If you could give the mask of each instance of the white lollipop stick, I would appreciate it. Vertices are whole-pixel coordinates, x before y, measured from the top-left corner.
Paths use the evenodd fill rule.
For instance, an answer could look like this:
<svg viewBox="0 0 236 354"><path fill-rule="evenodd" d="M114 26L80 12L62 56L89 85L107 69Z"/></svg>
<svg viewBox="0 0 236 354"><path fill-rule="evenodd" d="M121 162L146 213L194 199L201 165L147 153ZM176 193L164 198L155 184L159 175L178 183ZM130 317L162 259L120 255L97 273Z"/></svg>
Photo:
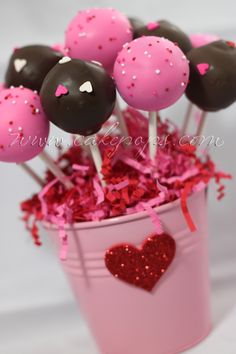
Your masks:
<svg viewBox="0 0 236 354"><path fill-rule="evenodd" d="M118 99L117 101L116 99L115 109L114 109L117 119L119 123L119 127L124 138L128 138L129 136L129 134L127 126L125 121L124 118L123 114L119 105Z"/></svg>
<svg viewBox="0 0 236 354"><path fill-rule="evenodd" d="M96 143L96 138L95 136L91 136L88 138L92 140L89 141L89 145L91 153L96 169L101 183L104 188L106 185L105 181L103 180L102 169L102 159L100 151ZM94 144L93 142L94 140Z"/></svg>
<svg viewBox="0 0 236 354"><path fill-rule="evenodd" d="M196 136L198 136L202 135L203 130L206 122L206 118L207 112L203 111L202 110L200 120L198 126L196 134Z"/></svg>
<svg viewBox="0 0 236 354"><path fill-rule="evenodd" d="M32 168L25 163L22 163L18 165L34 180L41 188L44 184L44 181L40 178Z"/></svg>
<svg viewBox="0 0 236 354"><path fill-rule="evenodd" d="M62 171L55 163L51 157L44 151L39 156L41 160L45 163L47 167L52 173L60 182L64 184L67 189L70 189L74 187L73 183L72 183Z"/></svg>
<svg viewBox="0 0 236 354"><path fill-rule="evenodd" d="M192 113L194 106L191 102L189 102L185 117L183 125L181 132L182 137L185 133L186 134L190 121Z"/></svg>
<svg viewBox="0 0 236 354"><path fill-rule="evenodd" d="M156 156L157 150L157 113L155 112L149 112L149 155L151 160L154 161Z"/></svg>

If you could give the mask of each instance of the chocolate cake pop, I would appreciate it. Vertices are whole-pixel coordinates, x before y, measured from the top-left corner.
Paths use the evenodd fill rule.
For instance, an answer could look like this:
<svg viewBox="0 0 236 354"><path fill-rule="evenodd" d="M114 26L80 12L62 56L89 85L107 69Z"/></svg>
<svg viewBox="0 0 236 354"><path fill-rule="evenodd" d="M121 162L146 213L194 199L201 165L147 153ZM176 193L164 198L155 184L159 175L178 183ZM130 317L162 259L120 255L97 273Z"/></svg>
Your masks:
<svg viewBox="0 0 236 354"><path fill-rule="evenodd" d="M186 90L186 94L190 101L195 104L204 111L217 111L225 108L232 104L236 99L236 49L234 43L220 40L198 48L192 49L187 56L190 62L190 81Z"/></svg>
<svg viewBox="0 0 236 354"><path fill-rule="evenodd" d="M136 17L129 17L128 19L131 25L132 30L133 34L133 39L134 39L139 37L138 32L140 29L141 28L145 26L145 22L140 19Z"/></svg>
<svg viewBox="0 0 236 354"><path fill-rule="evenodd" d="M185 54L192 48L191 42L187 34L184 33L180 28L166 20L159 20L161 21L151 22L139 29L137 29L136 34L137 37L148 36L153 36L164 37L169 40L177 44L180 48Z"/></svg>
<svg viewBox="0 0 236 354"><path fill-rule="evenodd" d="M50 120L58 127L67 132L86 136L97 133L100 129L102 125L110 116L114 108L116 96L115 86L113 80L100 65L90 62L85 62L78 59L72 59L65 57L49 72L45 79L40 93L43 106Z"/></svg>
<svg viewBox="0 0 236 354"><path fill-rule="evenodd" d="M32 91L22 87L20 88L15 88L2 90L0 93L0 161L20 163L30 160L41 153L45 147L49 132L49 122L44 113L40 101L39 96Z"/></svg>
<svg viewBox="0 0 236 354"><path fill-rule="evenodd" d="M132 35L131 24L125 16L117 10L109 8L95 8L84 11L80 11L70 23L66 32L66 36L65 45L68 50L68 54L70 57L85 60L92 60L100 62L110 74L112 73L113 67L117 54L122 48L123 44L132 40Z"/></svg>
<svg viewBox="0 0 236 354"><path fill-rule="evenodd" d="M33 90L40 91L42 83L44 79L47 74L58 61L63 57L62 53L51 48L47 46L41 45L30 45L20 48L16 48L10 59L8 67L5 78L5 82L7 87L14 86L16 87L22 85Z"/></svg>

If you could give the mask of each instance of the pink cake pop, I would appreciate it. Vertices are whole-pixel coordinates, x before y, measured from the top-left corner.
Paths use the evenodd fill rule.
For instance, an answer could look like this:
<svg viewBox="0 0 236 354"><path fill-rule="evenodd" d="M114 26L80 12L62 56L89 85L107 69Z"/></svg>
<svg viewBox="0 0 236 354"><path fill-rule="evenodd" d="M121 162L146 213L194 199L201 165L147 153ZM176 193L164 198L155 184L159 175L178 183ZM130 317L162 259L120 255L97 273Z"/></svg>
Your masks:
<svg viewBox="0 0 236 354"><path fill-rule="evenodd" d="M195 33L197 34L191 34L190 37L191 42L193 47L195 48L203 46L215 41L217 41L221 38L219 36L211 34Z"/></svg>
<svg viewBox="0 0 236 354"><path fill-rule="evenodd" d="M2 90L0 93L0 161L9 162L22 163L31 159L40 154L45 147L49 132L49 122L45 115L41 106L40 99L38 95L29 89L21 87Z"/></svg>
<svg viewBox="0 0 236 354"><path fill-rule="evenodd" d="M179 47L172 42L166 39L152 36L148 37L149 36L136 39L130 43L125 45L116 60L114 68L114 76L118 90L126 102L130 105L138 109L149 111L157 111L165 108L171 105L181 97L185 90L188 82L189 72L189 67L187 59Z"/></svg>
<svg viewBox="0 0 236 354"><path fill-rule="evenodd" d="M108 72L112 73L114 63L118 53L122 48L123 44L132 40L132 34L131 25L128 19L123 14L116 10L111 8L95 8L79 12L69 25L66 34L65 45L68 51L69 56L76 59L89 60L100 62Z"/></svg>

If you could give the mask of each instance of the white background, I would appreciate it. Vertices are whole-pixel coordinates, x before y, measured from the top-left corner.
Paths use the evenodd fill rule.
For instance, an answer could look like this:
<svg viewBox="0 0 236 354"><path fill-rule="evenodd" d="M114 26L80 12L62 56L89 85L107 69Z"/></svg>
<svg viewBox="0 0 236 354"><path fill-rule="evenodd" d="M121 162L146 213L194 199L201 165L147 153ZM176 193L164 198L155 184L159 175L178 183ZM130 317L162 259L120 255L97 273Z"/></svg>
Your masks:
<svg viewBox="0 0 236 354"><path fill-rule="evenodd" d="M43 248L37 250L33 245L20 220L19 202L37 191L37 187L16 165L0 164L0 219L1 223L0 240L0 354L98 354L74 302L68 286L45 234ZM13 47L31 43L48 43L63 42L63 32L68 22L77 10L94 6L112 6L130 15L136 15L148 21L164 18L170 20L189 32L207 32L218 33L228 39L236 39L236 24L235 20L236 2L232 0L219 1L207 0L192 1L188 0L102 1L49 0L45 1L19 0L0 0L0 80L3 80L6 63ZM235 182L227 183L227 197L220 203L216 201L214 184L210 192L209 211L210 260L212 291L212 302L214 329L211 335L201 345L188 352L198 354L216 354L221 353L236 354L236 340L235 336L236 318L236 216L236 191ZM236 104L228 109L208 117L206 133L224 138L224 147L212 149L212 155L220 168L236 176L235 151L236 121ZM174 118L176 122L181 121L181 113L185 111L186 100L184 99L164 114ZM40 171L44 168L37 159L30 164Z"/></svg>

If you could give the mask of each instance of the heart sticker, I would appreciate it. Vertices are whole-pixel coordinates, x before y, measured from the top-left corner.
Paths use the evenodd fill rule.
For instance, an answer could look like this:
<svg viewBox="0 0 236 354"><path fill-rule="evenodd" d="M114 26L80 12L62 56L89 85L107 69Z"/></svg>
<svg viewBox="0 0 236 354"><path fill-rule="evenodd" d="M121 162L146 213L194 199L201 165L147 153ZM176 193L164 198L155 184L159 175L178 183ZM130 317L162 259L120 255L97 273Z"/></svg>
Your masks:
<svg viewBox="0 0 236 354"><path fill-rule="evenodd" d="M67 63L71 61L71 58L67 56L63 57L63 58L59 60L59 64L63 64Z"/></svg>
<svg viewBox="0 0 236 354"><path fill-rule="evenodd" d="M170 236L166 234L162 234L160 235L155 235L151 236L145 240L140 249L130 244L123 244L114 246L108 250L105 255L105 264L110 273L116 278L147 291L151 292L156 284L164 274L174 258L176 251L176 245L174 239Z"/></svg>
<svg viewBox="0 0 236 354"><path fill-rule="evenodd" d="M14 62L14 66L17 73L18 71L18 73L22 71L23 69L27 64L27 60L25 59L15 59Z"/></svg>
<svg viewBox="0 0 236 354"><path fill-rule="evenodd" d="M93 92L93 88L91 82L89 81L84 82L79 88L80 92L84 92L91 93Z"/></svg>
<svg viewBox="0 0 236 354"><path fill-rule="evenodd" d="M57 97L62 97L60 96L65 95L69 92L68 90L65 86L61 85L59 85L56 90L55 95Z"/></svg>
<svg viewBox="0 0 236 354"><path fill-rule="evenodd" d="M201 75L203 76L204 74L205 76L210 67L208 63L201 63L197 65L197 68L200 74Z"/></svg>

